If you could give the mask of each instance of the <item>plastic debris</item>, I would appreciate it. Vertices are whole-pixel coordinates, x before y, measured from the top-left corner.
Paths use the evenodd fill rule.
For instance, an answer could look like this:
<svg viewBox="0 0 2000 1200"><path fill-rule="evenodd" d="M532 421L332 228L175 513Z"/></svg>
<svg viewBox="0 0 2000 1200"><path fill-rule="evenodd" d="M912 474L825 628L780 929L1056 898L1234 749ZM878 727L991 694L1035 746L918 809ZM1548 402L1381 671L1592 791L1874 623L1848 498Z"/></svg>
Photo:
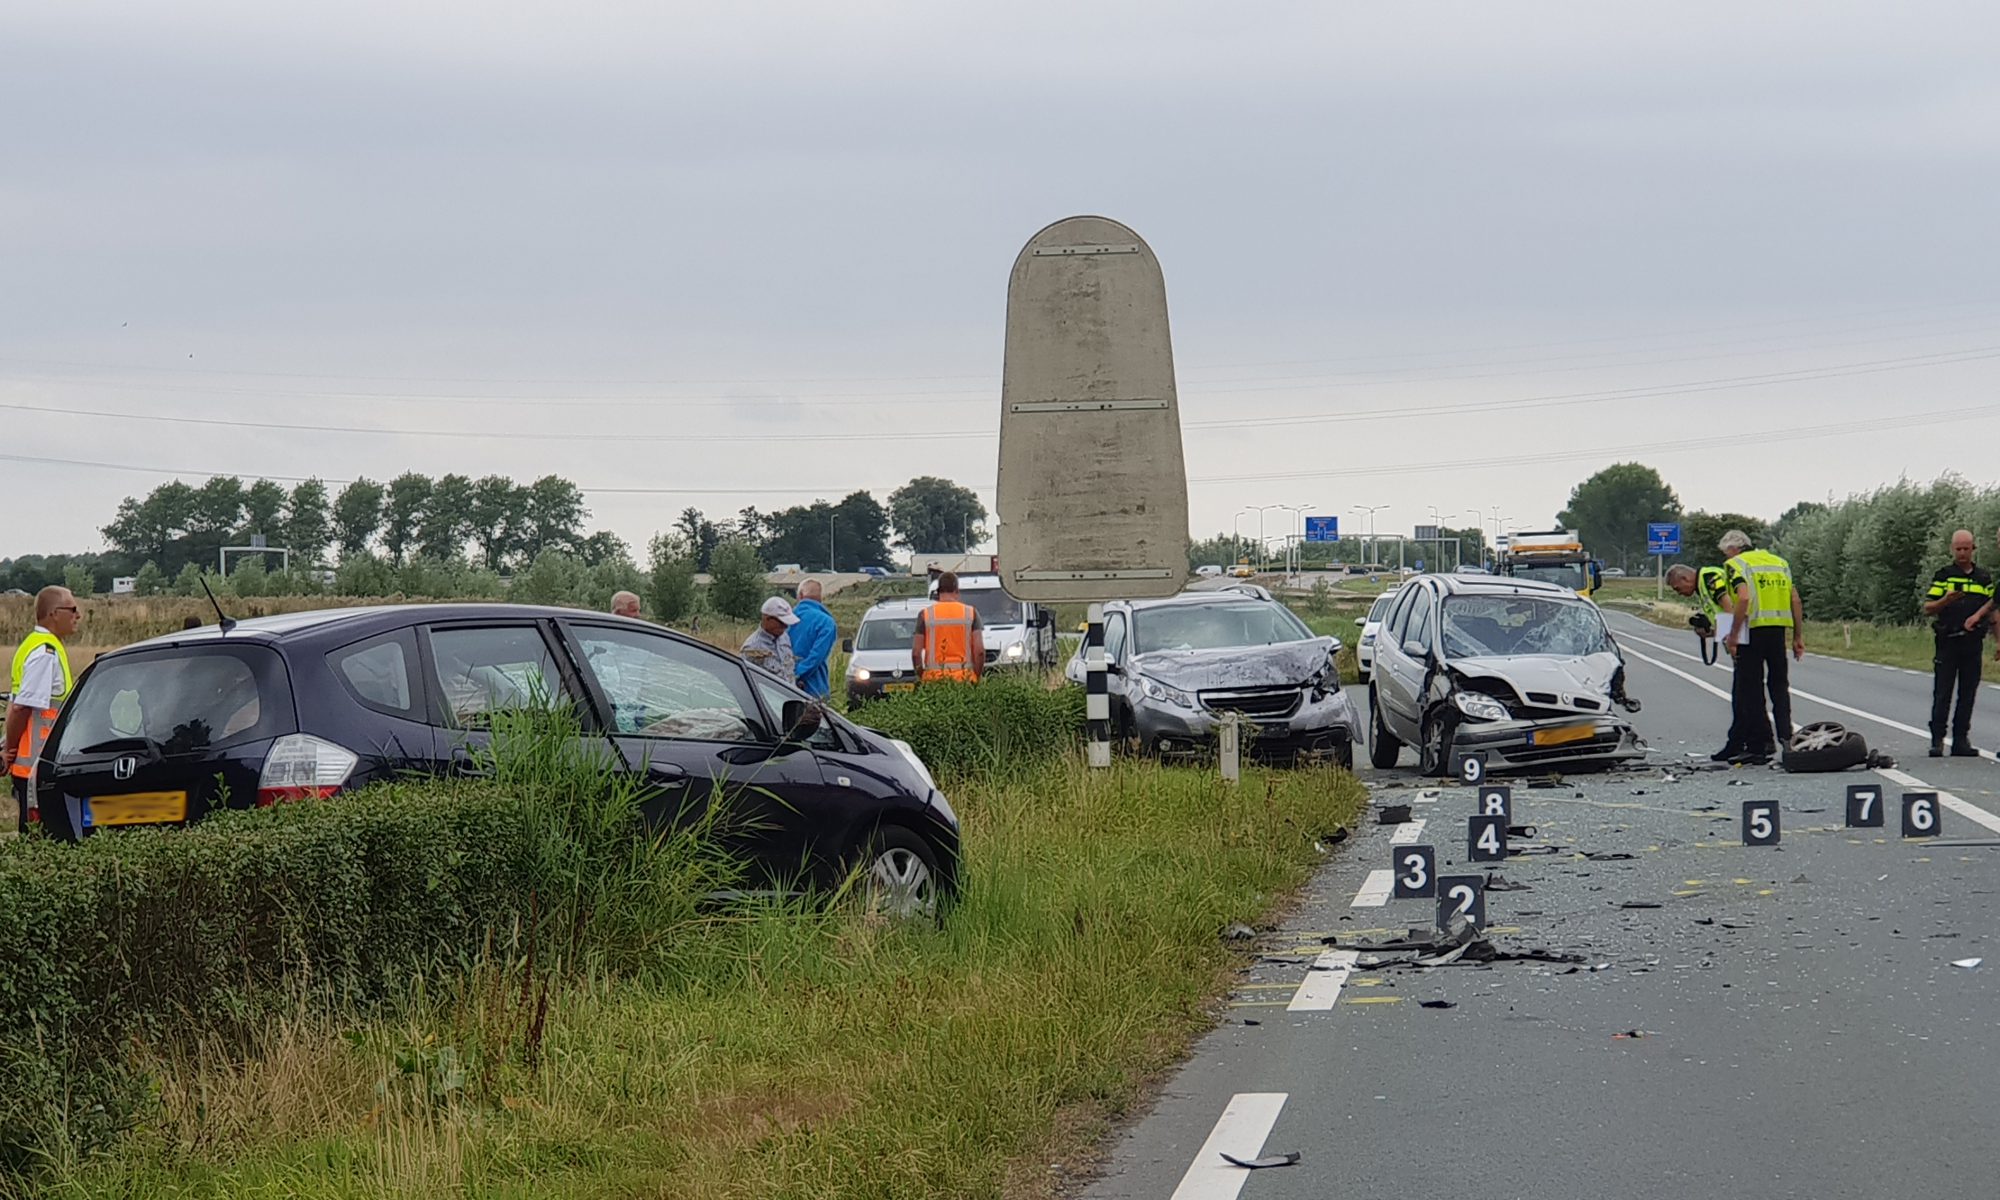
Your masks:
<svg viewBox="0 0 2000 1200"><path fill-rule="evenodd" d="M1262 1021L1252 1018L1244 1018L1241 1023L1246 1026L1260 1026Z"/></svg>
<svg viewBox="0 0 2000 1200"><path fill-rule="evenodd" d="M1248 925L1239 922L1230 925L1222 931L1221 938L1226 941L1237 942L1254 940L1256 933L1254 929Z"/></svg>
<svg viewBox="0 0 2000 1200"><path fill-rule="evenodd" d="M1487 877L1483 890L1490 892L1533 891L1529 885L1509 880L1505 877L1497 873L1490 873Z"/></svg>
<svg viewBox="0 0 2000 1200"><path fill-rule="evenodd" d="M1635 1040L1650 1036L1657 1036L1656 1032L1635 1029L1613 1034L1613 1040Z"/></svg>
<svg viewBox="0 0 2000 1200"><path fill-rule="evenodd" d="M1663 907L1662 903L1649 901L1624 901L1617 906L1623 910L1658 909Z"/></svg>
<svg viewBox="0 0 2000 1200"><path fill-rule="evenodd" d="M1983 962L1983 958L1979 957L1963 959L1953 961L1951 965L1956 968L1965 969L1977 969Z"/></svg>
<svg viewBox="0 0 2000 1200"><path fill-rule="evenodd" d="M1586 852L1585 857L1590 861L1619 861L1636 859L1636 855L1629 852Z"/></svg>
<svg viewBox="0 0 2000 1200"><path fill-rule="evenodd" d="M1377 825L1395 825L1407 823L1412 820L1412 808L1409 804L1383 806L1377 809Z"/></svg>
<svg viewBox="0 0 2000 1200"><path fill-rule="evenodd" d="M1452 1009L1456 1007L1456 1002L1442 999L1420 1001L1420 1007L1427 1009L1442 1010Z"/></svg>
<svg viewBox="0 0 2000 1200"><path fill-rule="evenodd" d="M1530 825L1508 825L1507 830L1509 838L1517 838L1532 839L1537 836L1537 827Z"/></svg>
<svg viewBox="0 0 2000 1200"><path fill-rule="evenodd" d="M1221 1157L1231 1165L1250 1170L1257 1170L1292 1166L1300 1162L1302 1155L1298 1152L1290 1152L1274 1155L1268 1155L1253 1159L1243 1159L1225 1152L1219 1152Z"/></svg>

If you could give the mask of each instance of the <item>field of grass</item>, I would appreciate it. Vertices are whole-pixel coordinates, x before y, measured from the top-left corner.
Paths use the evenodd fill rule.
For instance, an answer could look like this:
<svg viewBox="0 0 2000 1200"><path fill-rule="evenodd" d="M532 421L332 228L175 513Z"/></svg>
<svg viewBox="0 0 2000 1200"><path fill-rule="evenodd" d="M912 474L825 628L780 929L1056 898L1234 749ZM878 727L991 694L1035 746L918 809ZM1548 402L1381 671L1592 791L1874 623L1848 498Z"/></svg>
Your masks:
<svg viewBox="0 0 2000 1200"><path fill-rule="evenodd" d="M1044 1197L1211 1021L1214 997L1240 956L1217 938L1227 924L1266 916L1321 860L1314 839L1356 818L1364 793L1352 776L1329 770L1251 772L1232 790L1206 772L1129 762L1091 773L1067 755L1047 767L961 782L950 792L965 824L967 892L942 928L895 926L849 906L741 911L715 916L674 936L712 939L701 970L645 981L592 976L556 994L536 1061L490 1056L495 1015L513 1007L474 980L427 986L414 1003L387 1017L340 1020L306 1014L275 1024L255 1043L157 1053L157 1099L111 1155L50 1166L38 1194L84 1197L867 1197Z"/></svg>

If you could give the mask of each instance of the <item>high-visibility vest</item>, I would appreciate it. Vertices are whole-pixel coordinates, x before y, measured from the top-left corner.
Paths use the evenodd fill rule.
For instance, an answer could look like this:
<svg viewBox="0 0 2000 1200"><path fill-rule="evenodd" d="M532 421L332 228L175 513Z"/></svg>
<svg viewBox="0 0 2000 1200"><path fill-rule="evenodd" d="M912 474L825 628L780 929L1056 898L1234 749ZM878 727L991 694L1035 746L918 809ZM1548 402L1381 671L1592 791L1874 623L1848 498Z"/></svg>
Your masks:
<svg viewBox="0 0 2000 1200"><path fill-rule="evenodd" d="M1754 549L1742 552L1729 561L1732 587L1747 580L1750 585L1748 623L1751 628L1770 627L1789 627L1793 626L1792 603L1794 587L1788 564L1785 560L1767 551Z"/></svg>
<svg viewBox="0 0 2000 1200"><path fill-rule="evenodd" d="M1726 571L1722 567L1710 566L1700 568L1698 572L1696 593L1703 612L1712 619L1721 612L1728 598L1729 590Z"/></svg>
<svg viewBox="0 0 2000 1200"><path fill-rule="evenodd" d="M969 681L976 678L974 654L980 655L978 662L983 663L984 648L975 634L976 611L962 602L937 601L926 610L924 622L925 636L922 679L926 681L947 680Z"/></svg>
<svg viewBox="0 0 2000 1200"><path fill-rule="evenodd" d="M58 716L60 707L73 688L74 678L63 643L53 634L37 631L28 636L16 650L11 667L11 694L18 695L23 686L25 669L29 656L44 647L52 647L57 655L60 668L60 685L52 692L50 706L33 712L21 736L11 774L18 778L29 778Z"/></svg>

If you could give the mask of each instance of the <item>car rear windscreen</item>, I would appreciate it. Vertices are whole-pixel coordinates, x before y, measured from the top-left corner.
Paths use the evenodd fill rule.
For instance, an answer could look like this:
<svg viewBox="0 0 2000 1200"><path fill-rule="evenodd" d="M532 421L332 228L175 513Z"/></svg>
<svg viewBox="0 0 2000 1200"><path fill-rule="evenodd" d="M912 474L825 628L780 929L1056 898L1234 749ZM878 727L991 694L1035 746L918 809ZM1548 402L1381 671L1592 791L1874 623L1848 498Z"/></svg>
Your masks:
<svg viewBox="0 0 2000 1200"><path fill-rule="evenodd" d="M56 750L57 761L128 747L147 746L168 755L215 749L295 732L297 728L288 675L280 656L270 648L249 644L168 648L113 657L96 664L66 707Z"/></svg>

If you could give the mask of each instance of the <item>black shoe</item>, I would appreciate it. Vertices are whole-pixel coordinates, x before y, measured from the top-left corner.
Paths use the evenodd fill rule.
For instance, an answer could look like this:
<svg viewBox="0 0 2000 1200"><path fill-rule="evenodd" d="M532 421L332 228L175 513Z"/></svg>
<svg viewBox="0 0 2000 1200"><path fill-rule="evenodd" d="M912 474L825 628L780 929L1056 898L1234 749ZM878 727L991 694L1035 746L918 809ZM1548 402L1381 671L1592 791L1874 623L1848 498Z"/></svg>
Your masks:
<svg viewBox="0 0 2000 1200"><path fill-rule="evenodd" d="M1749 748L1729 761L1737 765L1766 765L1771 762L1775 752L1772 748L1765 747Z"/></svg>
<svg viewBox="0 0 2000 1200"><path fill-rule="evenodd" d="M1934 741L1929 748L1928 757L1935 758L1943 757L1944 753L1942 743Z"/></svg>
<svg viewBox="0 0 2000 1200"><path fill-rule="evenodd" d="M1721 763L1729 763L1743 753L1741 747L1733 745L1727 745L1709 756L1710 761Z"/></svg>
<svg viewBox="0 0 2000 1200"><path fill-rule="evenodd" d="M1980 753L1977 749L1964 742L1955 741L1951 753L1951 757L1979 757Z"/></svg>

